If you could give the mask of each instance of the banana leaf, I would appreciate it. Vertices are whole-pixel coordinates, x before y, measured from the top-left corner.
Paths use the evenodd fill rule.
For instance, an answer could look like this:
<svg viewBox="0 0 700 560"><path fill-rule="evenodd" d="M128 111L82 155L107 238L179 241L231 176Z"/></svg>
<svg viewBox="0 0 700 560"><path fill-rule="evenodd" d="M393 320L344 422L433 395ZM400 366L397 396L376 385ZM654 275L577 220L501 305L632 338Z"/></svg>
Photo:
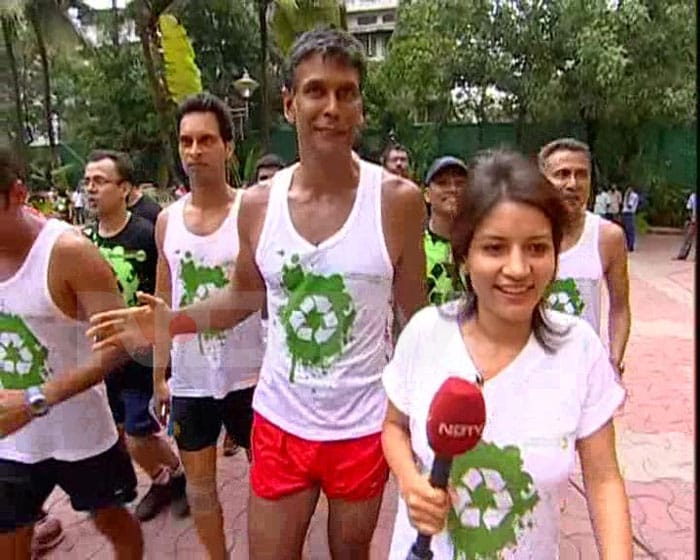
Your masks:
<svg viewBox="0 0 700 560"><path fill-rule="evenodd" d="M162 51L165 70L165 80L168 92L172 100L179 103L188 96L202 91L201 74L195 60L195 54L185 29L172 14L162 14L158 20L161 36Z"/></svg>

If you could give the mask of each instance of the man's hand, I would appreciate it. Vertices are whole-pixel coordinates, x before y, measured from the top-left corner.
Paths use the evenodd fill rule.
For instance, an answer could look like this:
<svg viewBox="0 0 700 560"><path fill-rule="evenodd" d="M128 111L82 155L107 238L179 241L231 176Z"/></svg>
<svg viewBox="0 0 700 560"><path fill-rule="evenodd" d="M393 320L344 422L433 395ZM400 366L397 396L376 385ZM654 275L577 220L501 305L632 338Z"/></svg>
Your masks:
<svg viewBox="0 0 700 560"><path fill-rule="evenodd" d="M167 426L167 420L170 409L171 395L167 381L163 380L154 384L154 398L157 418L163 426Z"/></svg>
<svg viewBox="0 0 700 560"><path fill-rule="evenodd" d="M32 420L32 415L28 407L25 394L23 390L0 390L0 438L3 438L15 432L27 424Z"/></svg>
<svg viewBox="0 0 700 560"><path fill-rule="evenodd" d="M171 336L172 311L162 299L140 292L136 295L142 306L125 309L116 309L98 313L90 317L90 322L93 326L85 334L90 338L94 338L93 352L110 346L122 348L132 355L139 351L155 345L156 340L169 344Z"/></svg>

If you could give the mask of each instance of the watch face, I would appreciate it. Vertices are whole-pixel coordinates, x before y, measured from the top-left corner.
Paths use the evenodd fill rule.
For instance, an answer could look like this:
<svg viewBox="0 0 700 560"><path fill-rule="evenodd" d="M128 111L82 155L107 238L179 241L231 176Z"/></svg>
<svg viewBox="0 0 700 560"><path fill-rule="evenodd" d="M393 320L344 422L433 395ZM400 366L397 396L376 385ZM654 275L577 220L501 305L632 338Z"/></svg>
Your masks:
<svg viewBox="0 0 700 560"><path fill-rule="evenodd" d="M49 408L46 401L46 398L38 387L33 387L27 390L27 399L31 411L34 416L42 416L46 414Z"/></svg>

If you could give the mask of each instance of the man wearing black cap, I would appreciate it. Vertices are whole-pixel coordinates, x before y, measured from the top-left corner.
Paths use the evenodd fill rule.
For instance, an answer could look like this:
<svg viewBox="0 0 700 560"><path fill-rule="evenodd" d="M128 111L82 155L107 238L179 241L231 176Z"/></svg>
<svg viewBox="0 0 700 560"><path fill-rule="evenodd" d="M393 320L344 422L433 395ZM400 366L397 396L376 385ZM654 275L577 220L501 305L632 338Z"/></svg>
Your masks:
<svg viewBox="0 0 700 560"><path fill-rule="evenodd" d="M457 208L460 192L466 187L467 173L467 166L462 160L451 156L445 156L435 160L427 172L425 180L426 187L425 198L431 209L428 225L424 235L424 244L426 256L426 264L428 296L430 303L438 305L458 296L460 282L452 257L450 241L450 235Z"/></svg>

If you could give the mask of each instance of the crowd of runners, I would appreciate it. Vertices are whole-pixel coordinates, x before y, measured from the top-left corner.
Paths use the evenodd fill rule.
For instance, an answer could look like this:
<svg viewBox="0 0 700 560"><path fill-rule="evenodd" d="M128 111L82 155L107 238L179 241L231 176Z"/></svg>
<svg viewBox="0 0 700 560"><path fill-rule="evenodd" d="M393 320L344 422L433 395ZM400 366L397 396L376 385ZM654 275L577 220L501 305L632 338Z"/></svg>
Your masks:
<svg viewBox="0 0 700 560"><path fill-rule="evenodd" d="M624 403L624 355L630 329L626 236L618 223L586 210L591 191L591 155L587 144L565 137L543 145L537 162L507 148L480 153L467 162L451 155L438 158L426 173L423 190L408 178L410 155L400 144L387 145L380 166L360 158L352 148L363 123L362 86L365 64L361 43L341 30L313 30L298 37L287 62L283 98L285 118L296 128L299 160L288 166L271 154L260 161L254 186L236 190L226 183L226 167L234 147L232 122L226 104L210 94L196 94L178 106L176 125L180 158L189 180L189 191L162 210L135 187L130 157L115 151L94 151L88 158L82 184L89 219L78 227L28 211L26 187L9 150L0 155L0 558L29 558L60 540L61 526L44 512L44 502L57 485L69 495L73 509L89 512L119 559L143 558L142 524L169 506L175 516L191 515L208 559L227 558L222 509L217 492L217 443L224 428L228 455L243 448L250 464L248 539L251 560L300 560L307 529L321 492L329 499L328 542L333 560L367 560L386 482L392 471L401 491L389 558L405 560L418 531L431 536L434 558L557 558L564 491L578 453L601 559L632 559L629 505L616 459L613 414ZM448 492L432 487L427 479L434 458L425 431L430 401L444 380L454 375L481 381L488 416L480 445L454 460ZM149 476L152 485L133 510L126 506L137 497L134 462ZM600 339L603 307L609 309L607 338Z"/></svg>

